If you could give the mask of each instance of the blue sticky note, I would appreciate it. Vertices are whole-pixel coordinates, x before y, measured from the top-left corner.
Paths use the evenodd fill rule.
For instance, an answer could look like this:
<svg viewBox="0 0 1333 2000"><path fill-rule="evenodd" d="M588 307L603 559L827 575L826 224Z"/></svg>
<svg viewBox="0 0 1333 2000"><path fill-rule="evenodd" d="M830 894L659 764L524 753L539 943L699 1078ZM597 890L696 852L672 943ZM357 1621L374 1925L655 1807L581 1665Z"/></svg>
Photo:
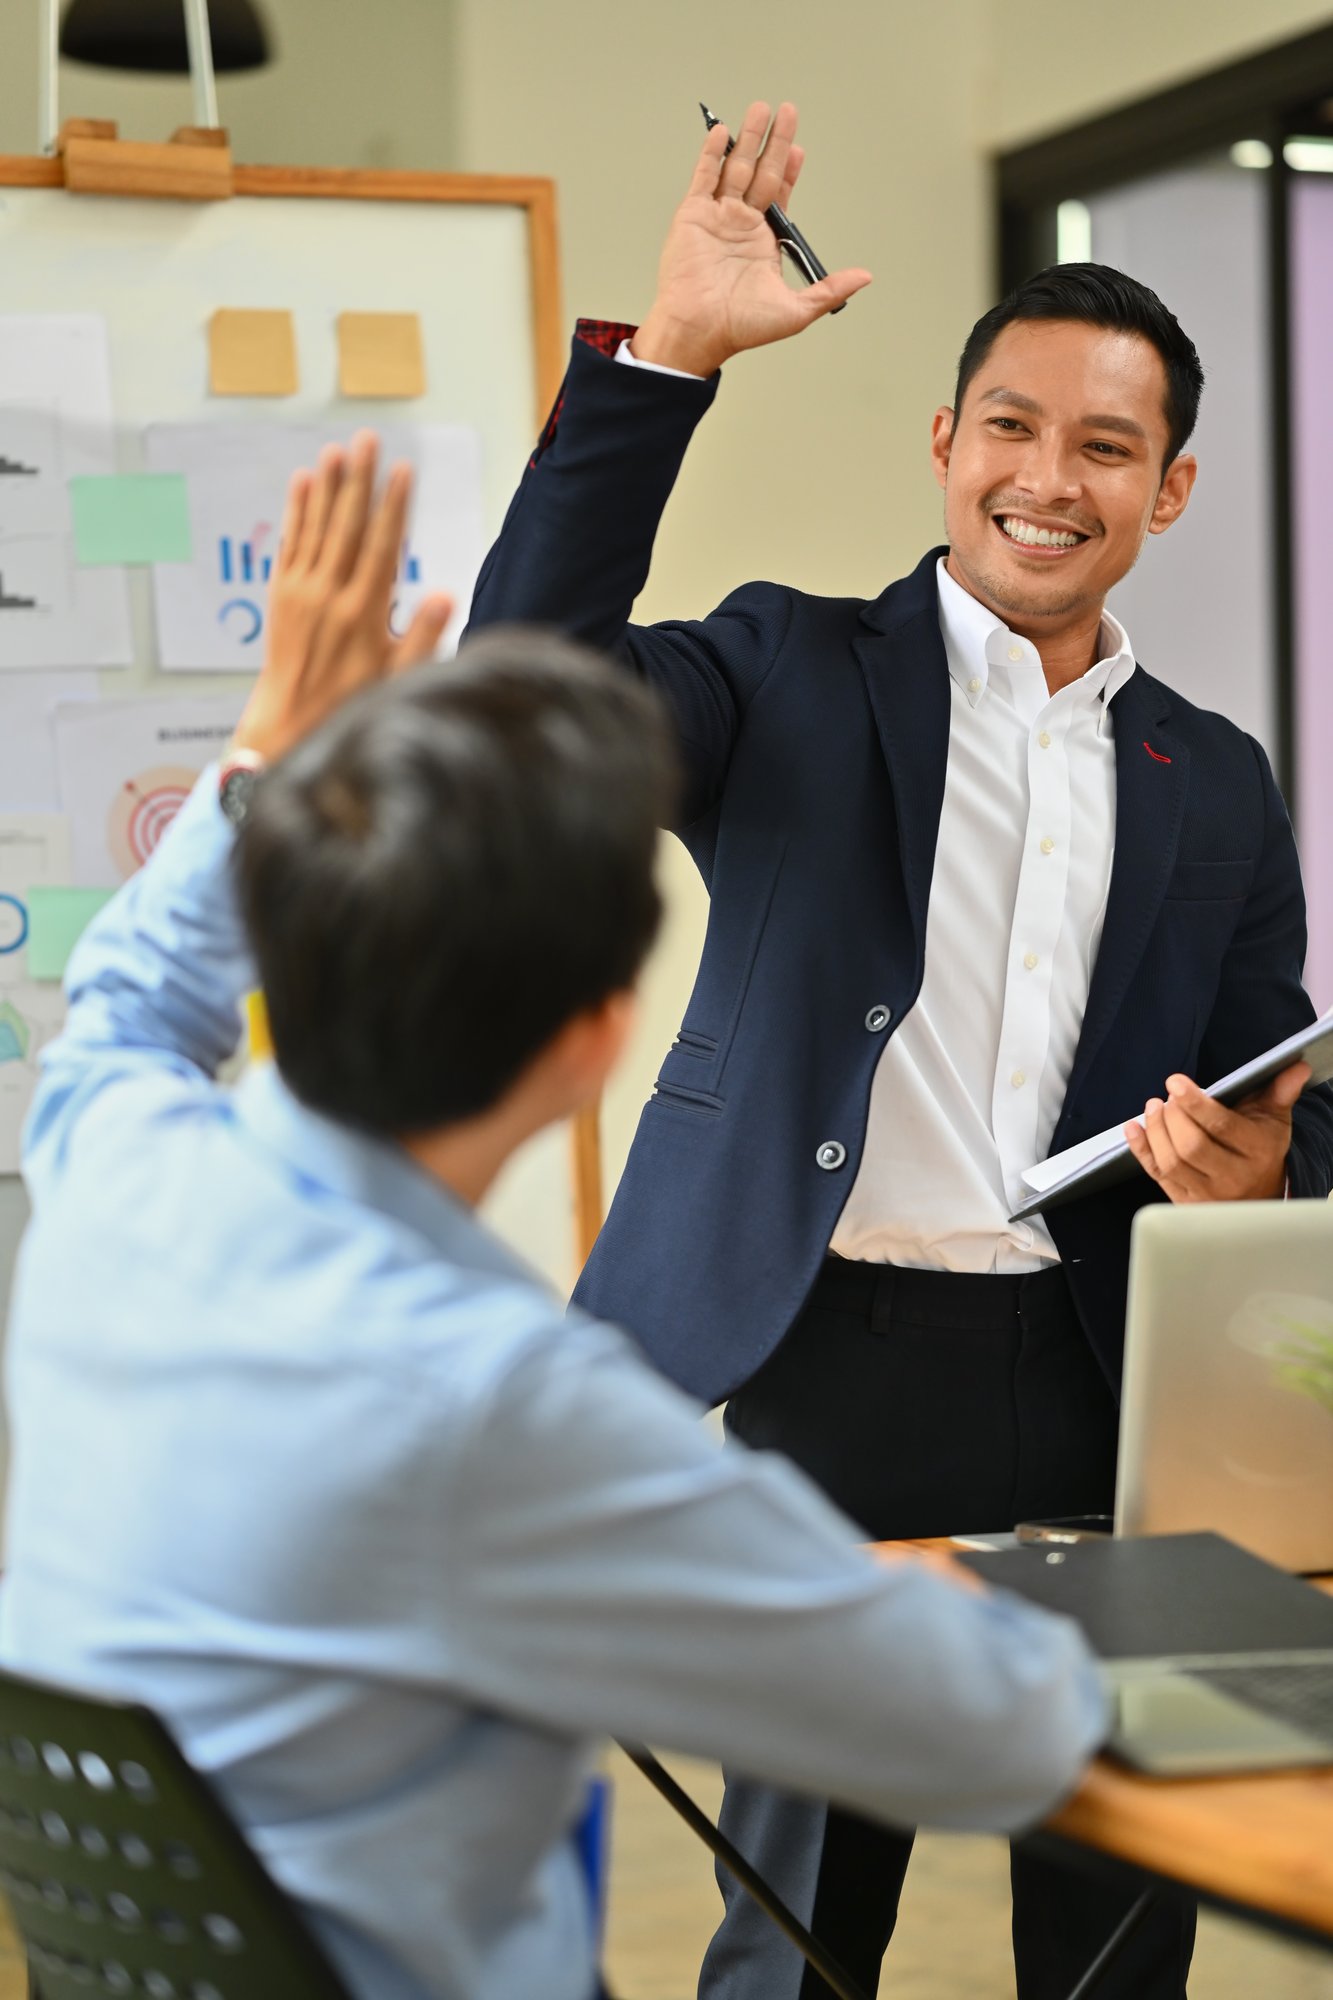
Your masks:
<svg viewBox="0 0 1333 2000"><path fill-rule="evenodd" d="M27 971L32 980L59 980L63 977L70 954L85 928L110 899L114 891L107 889L48 886L34 886L27 893Z"/></svg>
<svg viewBox="0 0 1333 2000"><path fill-rule="evenodd" d="M69 483L77 564L84 566L130 565L188 562L193 558L186 478L180 473L138 473L125 475L72 477Z"/></svg>

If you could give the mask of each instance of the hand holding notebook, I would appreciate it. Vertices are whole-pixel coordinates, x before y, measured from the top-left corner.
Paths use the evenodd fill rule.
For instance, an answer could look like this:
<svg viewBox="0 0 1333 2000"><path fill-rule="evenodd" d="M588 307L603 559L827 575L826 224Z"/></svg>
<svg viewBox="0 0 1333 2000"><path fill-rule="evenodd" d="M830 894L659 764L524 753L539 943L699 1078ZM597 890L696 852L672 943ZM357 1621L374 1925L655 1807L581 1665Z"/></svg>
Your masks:
<svg viewBox="0 0 1333 2000"><path fill-rule="evenodd" d="M1140 1171L1119 1124L1024 1171L1022 1178L1033 1194L1016 1209L1010 1219L1018 1222L1064 1202L1095 1193ZM1208 1087L1206 1094L1225 1106L1234 1106L1261 1090L1284 1070L1303 1060L1313 1071L1306 1087L1333 1079L1333 1014L1332 1010L1314 1023Z"/></svg>

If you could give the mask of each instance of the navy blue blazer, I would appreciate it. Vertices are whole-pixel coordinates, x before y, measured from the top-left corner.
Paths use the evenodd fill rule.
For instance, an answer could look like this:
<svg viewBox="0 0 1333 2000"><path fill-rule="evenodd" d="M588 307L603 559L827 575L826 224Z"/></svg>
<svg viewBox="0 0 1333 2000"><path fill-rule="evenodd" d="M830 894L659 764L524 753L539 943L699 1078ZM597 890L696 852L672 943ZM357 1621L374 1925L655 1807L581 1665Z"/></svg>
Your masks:
<svg viewBox="0 0 1333 2000"><path fill-rule="evenodd" d="M647 574L655 531L692 432L718 386L622 367L578 338L560 400L478 580L471 629L502 620L541 621L613 651L659 690L676 718L687 774L677 831L710 890L710 915L697 985L641 1120L621 1183L576 1295L589 1310L629 1327L661 1370L707 1402L722 1400L750 1377L790 1329L815 1280L862 1154L873 1069L921 988L927 908L949 748L949 679L938 614L935 551L874 601L821 598L769 582L745 585L704 620L631 627L630 608ZM1225 1073L1315 1018L1300 980L1306 944L1303 894L1291 827L1262 748L1229 721L1190 704L1140 668L1115 697L1117 840L1103 934L1053 1151L1132 1116L1175 1070L1206 1080ZM1049 1221L1084 1329L1112 1386L1119 1384L1132 1215L1160 1192L1144 1175L1116 1190L1053 1210ZM1333 1182L1333 1089L1307 1092L1296 1109L1289 1172L1293 1194L1325 1196Z"/></svg>

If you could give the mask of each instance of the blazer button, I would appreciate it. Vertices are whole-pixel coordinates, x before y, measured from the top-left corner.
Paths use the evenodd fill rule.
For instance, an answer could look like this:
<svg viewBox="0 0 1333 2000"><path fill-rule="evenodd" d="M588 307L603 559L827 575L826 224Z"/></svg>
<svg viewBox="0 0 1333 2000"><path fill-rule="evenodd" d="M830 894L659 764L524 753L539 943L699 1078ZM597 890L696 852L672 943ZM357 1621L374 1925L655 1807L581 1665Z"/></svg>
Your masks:
<svg viewBox="0 0 1333 2000"><path fill-rule="evenodd" d="M844 1164L847 1156L845 1145L836 1141L829 1141L821 1144L816 1153L816 1162L819 1167L827 1171L835 1171Z"/></svg>
<svg viewBox="0 0 1333 2000"><path fill-rule="evenodd" d="M878 1003L869 1010L865 1018L865 1028L872 1033L878 1033L888 1026L892 1017L890 1008L882 1003Z"/></svg>

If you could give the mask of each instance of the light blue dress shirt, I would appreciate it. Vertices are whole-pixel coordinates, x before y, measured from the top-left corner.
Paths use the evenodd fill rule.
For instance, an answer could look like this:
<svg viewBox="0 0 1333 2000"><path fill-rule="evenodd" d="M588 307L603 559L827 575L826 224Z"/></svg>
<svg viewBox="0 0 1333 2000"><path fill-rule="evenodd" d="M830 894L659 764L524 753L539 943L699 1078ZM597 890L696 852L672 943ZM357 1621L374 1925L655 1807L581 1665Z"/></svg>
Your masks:
<svg viewBox="0 0 1333 2000"><path fill-rule="evenodd" d="M586 1893L570 1835L597 1740L608 1733L698 1753L901 1823L1006 1829L1034 1820L1068 1789L1104 1730L1098 1677L1074 1628L1007 1599L967 1594L914 1564L880 1565L859 1552L848 1524L784 1461L717 1443L618 1330L574 1315L399 1148L343 1129L302 1107L266 1065L229 1090L214 1079L238 1038L240 996L254 982L230 888L230 838L209 772L154 859L99 916L70 961L68 1028L47 1053L24 1161L35 1210L16 1281L7 1377L14 1441L0 1655L12 1668L149 1702L211 1778L363 2000L588 2000L596 1977Z"/></svg>

